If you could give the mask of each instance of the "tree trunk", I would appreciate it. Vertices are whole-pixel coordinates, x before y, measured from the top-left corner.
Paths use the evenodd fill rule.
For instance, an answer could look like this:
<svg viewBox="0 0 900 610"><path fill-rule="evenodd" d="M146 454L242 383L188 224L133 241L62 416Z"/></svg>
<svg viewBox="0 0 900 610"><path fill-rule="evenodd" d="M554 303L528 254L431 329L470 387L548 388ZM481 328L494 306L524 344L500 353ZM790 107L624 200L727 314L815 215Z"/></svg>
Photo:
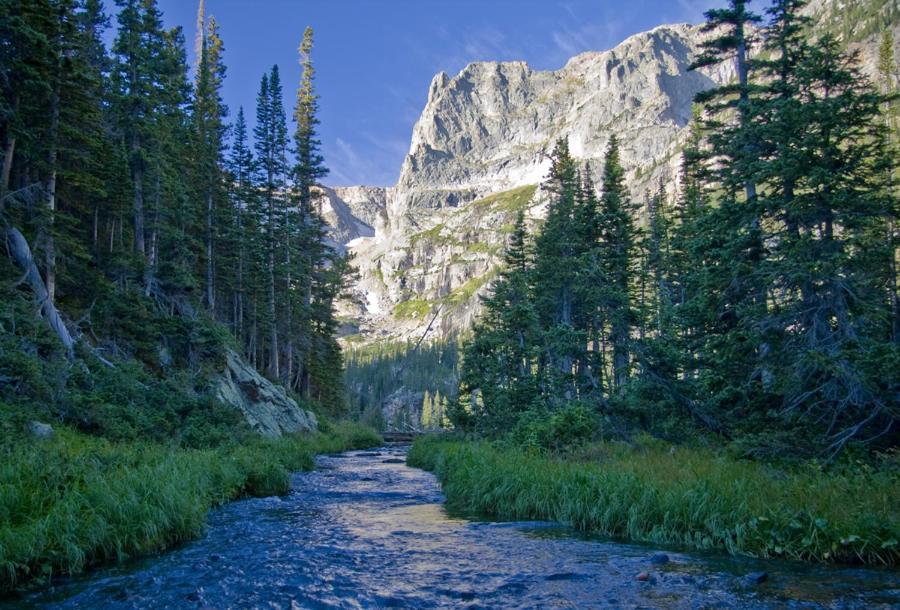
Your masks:
<svg viewBox="0 0 900 610"><path fill-rule="evenodd" d="M206 273L206 284L207 292L206 297L209 310L211 314L215 315L215 297L214 276L213 239L214 223L212 187L210 186L207 196L207 228L206 251L207 258Z"/></svg>
<svg viewBox="0 0 900 610"><path fill-rule="evenodd" d="M132 178L134 193L133 205L134 225L135 234L134 239L135 249L143 258L146 253L145 247L143 175L142 159L140 159L141 151L140 137L135 133L132 137L131 147L132 159Z"/></svg>
<svg viewBox="0 0 900 610"><path fill-rule="evenodd" d="M273 228L271 224L274 220L274 205L270 194L269 211L270 226L268 232L269 242L268 265L268 310L271 326L270 353L270 359L269 368L271 376L275 379L280 378L277 318L275 288L275 253L274 243L275 237Z"/></svg>
<svg viewBox="0 0 900 610"><path fill-rule="evenodd" d="M5 230L6 241L10 252L17 265L25 275L25 279L31 288L41 308L41 312L50 327L61 341L69 358L73 357L75 342L52 301L33 257L32 252L26 239L17 228L9 228Z"/></svg>
<svg viewBox="0 0 900 610"><path fill-rule="evenodd" d="M293 301L291 293L291 282L292 278L291 267L291 258L290 229L288 228L285 241L286 247L285 259L286 263L286 301L287 305L285 314L286 316L286 324L285 328L286 336L286 363L285 365L286 371L283 377L283 384L286 388L290 386L294 368L293 326Z"/></svg>
<svg viewBox="0 0 900 610"><path fill-rule="evenodd" d="M740 110L742 126L746 126L749 121L749 110L747 106L749 104L748 81L748 76L746 40L743 23L738 23L736 35L738 39L737 56L737 67L740 90ZM745 191L748 203L756 199L756 184L750 179L745 182Z"/></svg>
<svg viewBox="0 0 900 610"><path fill-rule="evenodd" d="M50 302L55 302L56 280L56 268L55 241L52 233L56 208L57 159L58 155L57 139L58 135L60 111L60 84L58 79L62 76L58 75L51 97L51 113L49 137L48 168L49 172L47 181L45 186L49 216L48 222L49 230L45 255L45 282Z"/></svg>
<svg viewBox="0 0 900 610"><path fill-rule="evenodd" d="M10 133L8 133L4 147L4 155L2 167L2 174L0 174L0 197L8 190L13 158L16 144L16 137Z"/></svg>

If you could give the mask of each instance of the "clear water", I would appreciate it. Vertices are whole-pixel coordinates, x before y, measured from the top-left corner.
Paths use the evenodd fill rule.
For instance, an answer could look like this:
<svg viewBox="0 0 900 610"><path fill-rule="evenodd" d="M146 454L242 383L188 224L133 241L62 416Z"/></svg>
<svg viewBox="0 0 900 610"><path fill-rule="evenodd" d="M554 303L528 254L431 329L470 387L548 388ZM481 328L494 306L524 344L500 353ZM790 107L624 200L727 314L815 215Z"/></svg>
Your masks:
<svg viewBox="0 0 900 610"><path fill-rule="evenodd" d="M294 475L294 491L287 497L243 500L212 512L206 536L162 555L134 561L68 581L8 603L15 608L531 608L900 608L900 575L894 571L839 568L733 558L719 554L700 554L584 537L567 528L549 523L489 523L458 518L445 513L439 486L431 474L405 466L403 449L388 448L318 458L318 471ZM767 570L770 580L756 587L743 584L746 573ZM669 554L669 564L652 566L648 558L660 549ZM635 576L646 570L651 580L639 582Z"/></svg>

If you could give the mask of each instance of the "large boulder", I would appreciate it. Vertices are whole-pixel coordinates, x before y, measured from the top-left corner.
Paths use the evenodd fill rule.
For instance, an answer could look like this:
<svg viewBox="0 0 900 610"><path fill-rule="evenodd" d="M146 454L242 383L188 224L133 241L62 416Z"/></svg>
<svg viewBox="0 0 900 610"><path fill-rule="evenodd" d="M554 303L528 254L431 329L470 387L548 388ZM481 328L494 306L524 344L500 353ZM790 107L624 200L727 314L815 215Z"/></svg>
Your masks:
<svg viewBox="0 0 900 610"><path fill-rule="evenodd" d="M215 384L215 396L220 401L239 410L252 428L267 437L278 437L287 433L314 431L317 427L317 420L312 412L302 409L287 393L282 387L269 381L233 351L229 351L226 360L226 368Z"/></svg>
<svg viewBox="0 0 900 610"><path fill-rule="evenodd" d="M41 439L48 439L53 437L54 431L51 425L36 421L29 421L26 427L28 431L34 438Z"/></svg>

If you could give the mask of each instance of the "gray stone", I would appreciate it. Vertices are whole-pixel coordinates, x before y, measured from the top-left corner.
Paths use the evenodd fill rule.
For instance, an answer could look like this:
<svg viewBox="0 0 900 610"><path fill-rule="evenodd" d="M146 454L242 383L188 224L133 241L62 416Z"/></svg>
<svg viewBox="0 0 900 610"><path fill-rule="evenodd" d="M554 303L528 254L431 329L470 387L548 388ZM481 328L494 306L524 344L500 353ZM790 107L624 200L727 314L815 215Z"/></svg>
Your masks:
<svg viewBox="0 0 900 610"><path fill-rule="evenodd" d="M752 586L758 585L763 583L768 580L768 573L764 571L750 573L744 576L743 581L745 585Z"/></svg>
<svg viewBox="0 0 900 610"><path fill-rule="evenodd" d="M29 421L26 427L29 433L34 437L40 439L48 439L53 437L54 431L51 425L36 421Z"/></svg>
<svg viewBox="0 0 900 610"><path fill-rule="evenodd" d="M656 565L660 565L667 564L670 560L669 556L664 553L654 553L650 558L650 563Z"/></svg>
<svg viewBox="0 0 900 610"><path fill-rule="evenodd" d="M262 435L269 437L278 437L286 433L313 431L317 429L317 421L314 414L301 408L287 393L284 389L265 378L251 366L242 360L238 354L229 351L226 358L226 368L215 383L214 394L219 401L240 411L250 426Z"/></svg>

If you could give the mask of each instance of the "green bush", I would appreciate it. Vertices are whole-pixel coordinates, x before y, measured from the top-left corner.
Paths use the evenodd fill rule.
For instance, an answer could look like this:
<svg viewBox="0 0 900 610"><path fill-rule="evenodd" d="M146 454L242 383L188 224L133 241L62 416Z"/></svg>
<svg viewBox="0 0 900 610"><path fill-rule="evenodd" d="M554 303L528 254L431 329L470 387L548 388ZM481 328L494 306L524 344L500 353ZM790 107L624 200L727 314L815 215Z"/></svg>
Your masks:
<svg viewBox="0 0 900 610"><path fill-rule="evenodd" d="M593 410L584 403L572 403L557 411L547 412L528 411L521 416L512 436L516 443L525 448L546 450L556 452L571 451L594 439L599 431L598 420Z"/></svg>
<svg viewBox="0 0 900 610"><path fill-rule="evenodd" d="M900 563L900 475L894 467L876 469L861 461L853 467L824 472L816 463L780 469L702 449L674 448L663 441L640 439L633 448L620 443L593 444L566 460L510 448L425 437L418 439L409 453L409 464L436 472L452 510L510 520L552 520L613 537L657 543L679 543L702 549L722 549L734 554L819 561L893 565Z"/></svg>

